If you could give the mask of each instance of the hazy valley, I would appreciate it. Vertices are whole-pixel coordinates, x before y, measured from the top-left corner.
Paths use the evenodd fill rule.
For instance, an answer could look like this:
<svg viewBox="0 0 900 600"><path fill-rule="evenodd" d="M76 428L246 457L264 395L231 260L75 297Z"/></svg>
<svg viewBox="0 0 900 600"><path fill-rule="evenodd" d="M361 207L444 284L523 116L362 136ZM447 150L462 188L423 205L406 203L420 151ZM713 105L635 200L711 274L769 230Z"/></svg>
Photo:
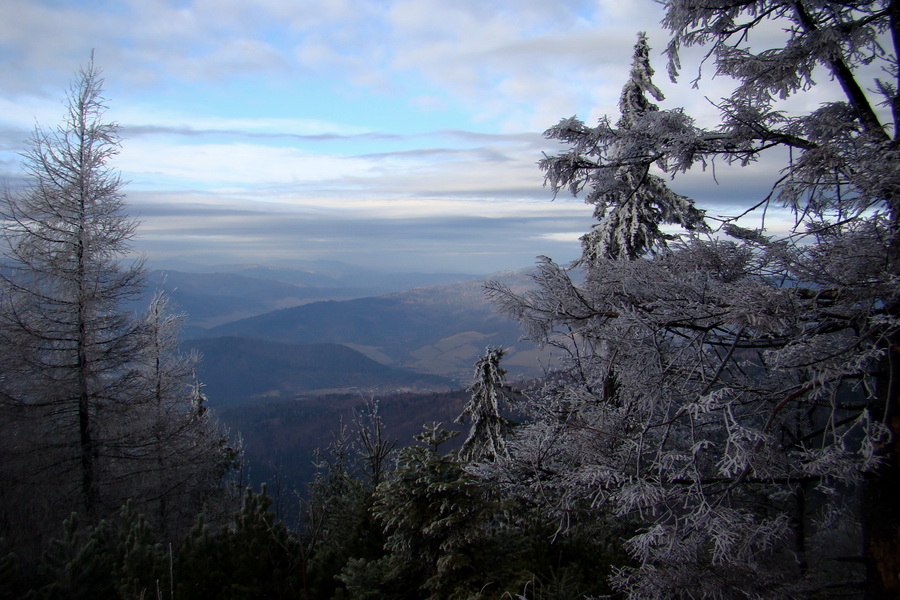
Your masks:
<svg viewBox="0 0 900 600"><path fill-rule="evenodd" d="M443 274L372 275L369 281L359 276L342 277L321 272L255 267L233 267L231 272L191 273L175 271L152 271L143 305L156 290L168 293L175 311L184 313L184 347L200 350L206 358L203 369L213 403L239 403L265 397L288 397L293 393L322 393L361 389L368 392L414 389L441 389L467 385L472 366L487 346L502 346L509 349L505 364L515 378L539 376L547 358L522 341L519 326L496 312L483 293L485 280L498 280L522 290L530 283L525 272L509 272L480 277ZM306 378L284 372L287 367L314 373ZM247 381L243 390L222 381L237 382L239 373ZM318 352L311 352L308 345L321 345Z"/></svg>
<svg viewBox="0 0 900 600"><path fill-rule="evenodd" d="M158 291L164 291L184 318L183 349L202 355L198 374L210 404L234 436L240 436L244 445L248 480L254 483L276 482L281 493L298 488L313 476L313 451L327 447L342 424L351 424L356 409L376 397L389 435L405 446L426 423L438 421L448 424L460 414L475 362L489 345L509 349L505 364L514 380L538 376L550 356L521 341L520 327L496 312L484 295L483 282L494 279L523 290L530 282L525 270L478 277L454 274L392 274L367 272L337 262L293 268L231 265L194 271L152 270L143 305Z"/></svg>

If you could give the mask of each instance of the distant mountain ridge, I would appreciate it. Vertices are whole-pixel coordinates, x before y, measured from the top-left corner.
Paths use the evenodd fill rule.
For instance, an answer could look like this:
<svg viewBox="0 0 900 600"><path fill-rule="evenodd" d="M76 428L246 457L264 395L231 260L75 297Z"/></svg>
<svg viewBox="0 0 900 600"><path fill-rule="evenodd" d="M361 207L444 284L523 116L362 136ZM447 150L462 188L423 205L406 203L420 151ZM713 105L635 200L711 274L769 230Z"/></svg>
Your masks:
<svg viewBox="0 0 900 600"><path fill-rule="evenodd" d="M147 293L134 304L134 311L142 312L155 292L162 289L170 296L174 310L186 313L186 328L181 348L203 354L197 373L211 404L225 425L244 439L249 482L269 482L276 497L312 478L312 450L326 447L342 424L352 423L354 413L364 401L377 396L388 435L404 444L427 423L437 420L454 429L466 429L452 423L467 401L474 363L487 346L496 345L509 349L504 364L515 378L538 376L544 358L529 342L520 342L519 326L496 312L484 293L484 279L500 280L514 289L526 290L531 282L524 271L481 277L447 274L402 274L394 276L358 271L341 264L319 264L307 271L256 265L224 265L200 273L169 269L149 272Z"/></svg>
<svg viewBox="0 0 900 600"><path fill-rule="evenodd" d="M326 393L333 390L362 389L384 394L399 390L443 390L450 386L462 388L469 386L474 363L489 345L509 349L504 364L514 378L539 376L545 356L528 343L519 341L521 333L517 325L496 312L485 296L481 277L439 286L420 286L377 296L354 297L361 288L316 287L334 280L316 275L315 286L246 276L242 273L297 277L297 271L243 265L231 267L235 272L191 273L176 271L150 271L146 292L133 305L135 312L144 312L153 294L162 289L169 295L173 311L185 313L184 347L198 349L206 357L199 375L219 403ZM515 288L525 289L529 281L524 271L493 275ZM336 376L342 364L347 366L348 375ZM325 344L316 352L309 351L309 344ZM390 372L376 370L375 366L394 369ZM340 345L353 354L327 345ZM449 274L423 277L455 277ZM375 364L363 365L362 358Z"/></svg>
<svg viewBox="0 0 900 600"><path fill-rule="evenodd" d="M327 446L341 425L351 423L356 409L369 398L380 397L380 412L390 437L407 444L426 422L439 421L452 428L465 429L452 423L466 402L475 362L489 344L509 349L504 364L513 376L538 376L545 357L528 342L520 342L519 326L496 312L485 296L482 278L438 286L420 286L377 296L304 303L205 328L192 326L182 348L201 352L203 359L198 374L212 405L230 430L241 433L245 446L250 482L269 482L276 498L313 477L312 451ZM259 310L267 303L287 301L298 290L309 293L321 288L301 288L294 284L254 279L236 273L169 277L184 307L195 311L192 320L227 317L227 311ZM523 271L491 276L517 290L527 289L531 281Z"/></svg>
<svg viewBox="0 0 900 600"><path fill-rule="evenodd" d="M446 286L423 287L378 297L370 297L341 301L316 302L275 311L190 333L197 337L248 337L290 344L326 343L346 345L383 364L451 378L466 385L474 363L487 346L502 346L508 349L507 366L523 375L534 376L539 366L538 353L531 344L520 342L521 331L517 324L497 312L484 296L483 283L479 281ZM525 280L522 274L506 274L511 281Z"/></svg>
<svg viewBox="0 0 900 600"><path fill-rule="evenodd" d="M444 378L391 367L379 363L344 345L325 343L299 345L239 337L218 337L214 338L187 340L181 345L185 351L199 351L203 359L198 370L198 375L213 406L255 403L262 400L289 399L306 394L345 393L355 390L367 394L381 394L430 390L449 390L452 384Z"/></svg>
<svg viewBox="0 0 900 600"><path fill-rule="evenodd" d="M330 261L322 265L323 271L271 267L259 265L224 265L200 272L165 269L152 270L148 274L146 287L142 295L132 304L137 312L144 310L155 293L163 291L167 294L174 309L185 314L187 328L206 328L284 308L325 300L342 300L378 296L420 286L461 282L474 279L472 275L403 273L397 274L380 274Z"/></svg>

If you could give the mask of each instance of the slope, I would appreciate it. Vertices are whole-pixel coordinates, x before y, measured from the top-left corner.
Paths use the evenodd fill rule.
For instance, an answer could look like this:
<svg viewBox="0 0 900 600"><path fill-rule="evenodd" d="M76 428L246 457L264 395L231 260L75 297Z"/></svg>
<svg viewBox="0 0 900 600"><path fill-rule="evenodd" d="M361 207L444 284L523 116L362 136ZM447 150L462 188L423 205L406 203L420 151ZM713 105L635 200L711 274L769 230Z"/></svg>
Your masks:
<svg viewBox="0 0 900 600"><path fill-rule="evenodd" d="M384 393L415 390L449 390L449 382L441 377L420 374L383 365L346 346L328 343L297 345L241 337L219 337L215 338L188 340L182 344L185 351L199 351L203 359L198 369L198 375L213 406L241 404L262 399L291 398L304 394L316 394L354 390L367 393Z"/></svg>
<svg viewBox="0 0 900 600"><path fill-rule="evenodd" d="M543 356L535 351L532 345L520 343L521 331L517 324L496 313L484 296L481 281L453 285L419 288L385 296L339 301L317 302L280 310L218 326L203 332L191 332L198 336L228 336L251 337L285 343L330 343L347 345L386 365L401 366L421 372L467 381L474 363L488 345L502 346L508 349L506 365L514 375L534 376L540 373ZM524 281L522 274L508 275L511 281Z"/></svg>

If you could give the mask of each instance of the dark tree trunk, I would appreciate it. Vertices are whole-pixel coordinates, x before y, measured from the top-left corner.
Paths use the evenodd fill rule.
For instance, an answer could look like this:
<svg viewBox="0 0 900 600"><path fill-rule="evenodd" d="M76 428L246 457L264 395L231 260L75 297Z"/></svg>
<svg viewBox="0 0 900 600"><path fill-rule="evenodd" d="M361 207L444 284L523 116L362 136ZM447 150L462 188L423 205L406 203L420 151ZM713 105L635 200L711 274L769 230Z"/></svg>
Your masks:
<svg viewBox="0 0 900 600"><path fill-rule="evenodd" d="M888 349L887 366L880 393L882 400L877 412L873 413L873 418L881 418L891 428L892 438L881 450L885 460L884 464L867 478L865 484L862 511L864 537L863 541L867 580L866 598L870 600L897 600L900 596L900 395L897 390L900 385L900 336L893 336Z"/></svg>

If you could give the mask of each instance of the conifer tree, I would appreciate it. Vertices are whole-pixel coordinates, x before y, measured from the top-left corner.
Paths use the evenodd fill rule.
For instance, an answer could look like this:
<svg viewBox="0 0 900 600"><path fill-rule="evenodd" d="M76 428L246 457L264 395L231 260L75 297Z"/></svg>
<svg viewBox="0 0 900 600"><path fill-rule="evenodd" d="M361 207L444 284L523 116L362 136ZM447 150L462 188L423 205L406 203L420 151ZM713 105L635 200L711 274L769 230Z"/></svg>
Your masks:
<svg viewBox="0 0 900 600"><path fill-rule="evenodd" d="M154 597L171 600L169 558L146 520L127 503L117 514L92 523L74 513L63 523L62 534L55 537L47 546L42 566L46 583L33 591L39 598L70 598L74 599Z"/></svg>
<svg viewBox="0 0 900 600"><path fill-rule="evenodd" d="M11 543L23 552L22 561L33 565L52 532L75 507L89 523L111 515L130 500L149 511L157 530L178 537L210 495L220 493L222 478L238 456L203 406L192 406L192 397L199 388L193 376L193 359L177 353L177 319L168 315L164 300L155 301L146 320L136 317L128 304L141 292L144 276L143 260L129 258L131 240L138 224L126 215L121 177L109 164L119 150L118 125L106 121L101 74L92 61L78 75L67 96L67 112L61 125L50 131L37 127L23 162L29 182L26 188L4 192L0 209L0 247L3 263L0 273L0 355L4 360L4 374L0 379L1 461L0 520Z"/></svg>
<svg viewBox="0 0 900 600"><path fill-rule="evenodd" d="M398 598L480 598L485 587L498 573L485 573L483 561L488 560L492 529L489 522L500 515L488 487L481 485L463 470L462 463L454 453L442 454L438 448L456 435L435 423L415 437L421 444L402 449L399 454L397 467L393 475L379 486L373 511L384 527L386 557L368 566L369 571L382 569L383 575L380 579L381 593ZM351 585L365 572L358 564L347 575Z"/></svg>
<svg viewBox="0 0 900 600"><path fill-rule="evenodd" d="M688 118L677 112L661 113L648 96L662 101L663 95L653 82L646 34L640 33L635 47L630 77L622 91L619 102L620 118L615 127L604 117L596 127L590 127L575 117L563 120L545 133L546 137L570 144L570 151L558 156L546 156L539 163L554 194L566 188L575 196L587 188L584 202L595 205L594 216L600 221L582 240L584 261L591 262L604 258L635 259L649 252L664 251L667 242L676 238L660 229L660 225L677 224L689 231L707 231L703 211L696 209L691 200L672 191L661 177L651 170L656 165L666 168L668 157L656 149L657 137L666 131L691 127Z"/></svg>
<svg viewBox="0 0 900 600"><path fill-rule="evenodd" d="M185 354L179 348L178 339L182 317L170 311L167 297L160 292L154 296L141 324L141 350L131 358L137 384L136 394L121 416L129 444L130 473L119 473L125 485L123 501L129 498L152 518L162 534L178 540L193 522L197 513L204 510L209 512L213 503L230 504L231 491L223 483L223 478L240 460L241 447L230 443L227 435L207 407L201 383L195 376L200 357L195 353Z"/></svg>
<svg viewBox="0 0 900 600"><path fill-rule="evenodd" d="M524 496L538 499L559 518L591 511L642 520L644 529L626 542L636 565L621 568L612 581L629 598L852 597L863 586L865 598L895 598L900 586L895 558L900 552L900 419L900 362L898 197L897 136L881 119L900 122L896 41L899 2L707 2L667 0L665 24L671 31L670 73L677 74L681 47L707 43L717 74L736 78L734 94L720 102L721 124L715 129L700 128L680 109L663 110L641 100L636 90L652 90L647 67L635 69L622 97L637 98L615 129L604 121L594 130L565 119L547 135L572 143L572 151L541 161L553 190L588 191L587 199L600 202L598 237L584 247L582 284L548 258L538 267L536 291L520 295L494 283L489 288L500 308L520 320L534 341L568 347L570 360L522 403L530 419L508 439L509 460L477 467L480 474L515 483ZM719 160L746 166L774 146L791 150L783 175L756 208L778 201L795 212L797 228L782 239L726 221L725 237L684 236L679 240L654 238L652 223L700 224L689 218L669 220L650 177L627 179L628 170L640 164L671 176ZM780 101L813 89L816 68L831 74L843 95L805 114L781 111ZM757 30L779 24L786 35L782 47L759 50L752 46ZM615 218L616 211L638 197L635 190L649 193L633 208L651 221L646 228ZM880 96L891 115L879 114L872 94ZM643 41L638 41L635 64L640 66ZM885 68L873 77L872 62Z"/></svg>
<svg viewBox="0 0 900 600"><path fill-rule="evenodd" d="M338 577L350 561L373 561L383 555L384 537L382 527L376 521L372 513L376 487L387 476L389 459L396 443L387 438L375 401L370 401L355 415L353 435L342 425L333 442L318 460L316 479L310 484L306 515L305 549L306 589L309 597L331 597L341 586Z"/></svg>
<svg viewBox="0 0 900 600"><path fill-rule="evenodd" d="M103 121L104 104L101 76L91 61L69 91L66 118L56 130L36 129L24 161L30 185L20 193L7 192L3 199L4 305L0 314L3 338L17 358L8 368L8 379L15 378L6 392L9 401L33 407L47 434L78 448L75 466L63 460L48 477L58 477L56 485L76 486L80 505L91 515L97 507L104 468L101 447L119 441L107 438L116 434L103 428L104 411L126 401L133 388L128 363L140 344L139 326L121 304L138 294L144 273L140 262L122 263L137 224L123 213L122 180L108 164L118 151L117 125ZM77 472L77 485L63 474Z"/></svg>
<svg viewBox="0 0 900 600"><path fill-rule="evenodd" d="M176 597L183 600L251 600L291 599L299 597L302 589L299 544L282 523L276 520L270 509L272 502L264 487L258 495L246 489L242 509L234 514L232 523L224 529L213 528L198 520L179 553L176 568Z"/></svg>
<svg viewBox="0 0 900 600"><path fill-rule="evenodd" d="M505 437L510 425L507 419L501 415L501 403L514 401L516 392L505 380L507 372L501 367L500 363L505 353L502 348L490 347L476 363L473 383L468 390L471 396L456 422L462 422L467 415L471 420L470 431L460 450L460 458L465 461L486 459L493 460L506 454Z"/></svg>

